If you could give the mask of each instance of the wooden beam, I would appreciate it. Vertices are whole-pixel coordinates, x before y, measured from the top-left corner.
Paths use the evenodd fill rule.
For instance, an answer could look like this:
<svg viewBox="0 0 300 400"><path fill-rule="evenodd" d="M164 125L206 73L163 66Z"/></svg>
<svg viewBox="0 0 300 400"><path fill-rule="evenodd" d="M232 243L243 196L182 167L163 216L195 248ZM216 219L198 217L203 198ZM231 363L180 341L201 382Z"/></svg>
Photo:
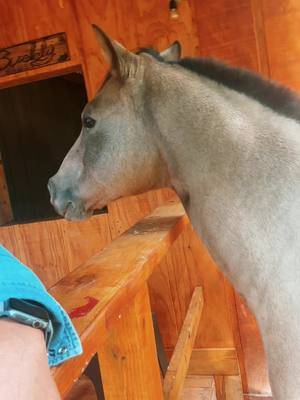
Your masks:
<svg viewBox="0 0 300 400"><path fill-rule="evenodd" d="M204 348L202 349L193 349L189 365L188 374L191 375L209 376L210 375L221 375L226 376L232 375L232 376L240 374L239 369L238 357L235 348ZM167 348L166 353L169 359L172 357L173 350Z"/></svg>
<svg viewBox="0 0 300 400"><path fill-rule="evenodd" d="M266 35L264 23L265 23L265 19L263 11L263 1L259 0L251 0L252 13L253 17L253 24L256 41L257 52L258 64L258 72L262 73L266 78L270 78L270 65L268 55L268 50L266 40Z"/></svg>
<svg viewBox="0 0 300 400"><path fill-rule="evenodd" d="M225 381L224 376L218 375L214 377L215 381L215 385L216 395L217 400L226 400L225 385Z"/></svg>
<svg viewBox="0 0 300 400"><path fill-rule="evenodd" d="M99 357L102 381L106 400L126 399L135 400L163 400L162 384L156 350L150 303L146 283L139 292L132 303L121 311L117 322L111 331L105 342L100 348L98 352Z"/></svg>
<svg viewBox="0 0 300 400"><path fill-rule="evenodd" d="M179 235L188 223L188 220L181 205L177 204L158 208L151 214L115 240L100 253L81 266L70 273L51 289L50 293L54 296L72 317L75 327L82 341L84 353L79 357L74 358L54 369L53 374L62 396L68 392L74 380L78 379L85 365L105 341L119 318L121 310L131 302Z"/></svg>
<svg viewBox="0 0 300 400"><path fill-rule="evenodd" d="M217 400L242 400L244 399L243 395L241 379L240 376L215 376L215 382L216 394Z"/></svg>
<svg viewBox="0 0 300 400"><path fill-rule="evenodd" d="M164 391L165 400L178 400L183 387L185 378L189 367L189 363L201 316L203 307L203 293L201 287L196 287L193 294L187 314L180 333L179 338L170 362L164 381L163 389Z"/></svg>
<svg viewBox="0 0 300 400"><path fill-rule="evenodd" d="M240 376L227 376L223 379L225 379L225 386L226 400L242 400L244 399L243 395L241 379Z"/></svg>
<svg viewBox="0 0 300 400"><path fill-rule="evenodd" d="M229 348L230 349L194 349L192 353L190 362L188 372L191 375L239 375L239 369L237 356L236 351L237 350Z"/></svg>
<svg viewBox="0 0 300 400"><path fill-rule="evenodd" d="M183 389L181 393L180 400L216 400L215 393L215 387L214 378L211 376L207 376L187 375L185 380Z"/></svg>

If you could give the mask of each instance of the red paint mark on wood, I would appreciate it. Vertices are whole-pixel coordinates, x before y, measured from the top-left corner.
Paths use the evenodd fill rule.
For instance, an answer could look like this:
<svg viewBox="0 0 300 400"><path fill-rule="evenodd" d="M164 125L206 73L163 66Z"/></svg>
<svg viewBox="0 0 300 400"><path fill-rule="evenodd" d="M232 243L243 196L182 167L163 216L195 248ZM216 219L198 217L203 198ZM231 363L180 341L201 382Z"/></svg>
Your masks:
<svg viewBox="0 0 300 400"><path fill-rule="evenodd" d="M79 318L84 316L90 312L96 305L99 301L93 297L87 296L88 297L83 298L87 300L87 303L72 310L69 314L69 315L71 319L75 318Z"/></svg>

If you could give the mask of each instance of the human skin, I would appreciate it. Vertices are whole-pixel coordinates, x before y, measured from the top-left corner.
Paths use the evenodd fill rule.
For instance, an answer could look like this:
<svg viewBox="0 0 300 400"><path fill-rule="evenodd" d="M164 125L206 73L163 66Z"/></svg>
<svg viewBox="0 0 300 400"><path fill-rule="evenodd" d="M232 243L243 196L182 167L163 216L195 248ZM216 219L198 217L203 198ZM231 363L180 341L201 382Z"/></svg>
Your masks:
<svg viewBox="0 0 300 400"><path fill-rule="evenodd" d="M59 400L60 396L54 381L51 375L48 363L44 336L41 330L35 329L6 319L0 318L0 399L11 400L39 400L43 399L52 400Z"/></svg>

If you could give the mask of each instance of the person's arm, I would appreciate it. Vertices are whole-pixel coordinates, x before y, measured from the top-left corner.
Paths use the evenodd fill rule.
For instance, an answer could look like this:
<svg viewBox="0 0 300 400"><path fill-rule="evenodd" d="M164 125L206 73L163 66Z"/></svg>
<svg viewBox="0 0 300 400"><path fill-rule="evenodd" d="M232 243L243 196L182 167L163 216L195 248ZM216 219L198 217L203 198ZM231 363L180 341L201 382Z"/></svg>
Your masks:
<svg viewBox="0 0 300 400"><path fill-rule="evenodd" d="M75 356L80 354L82 350L80 339L67 313L48 292L40 280L34 272L24 265L4 248L0 244L0 400L56 400L61 399L50 372L50 367L58 365ZM46 315L51 319L53 333L46 349L46 338L42 330L26 325L20 320L16 321L11 312L16 305L16 299L23 302L37 305L47 311ZM28 307L21 309L28 316L32 316L32 308Z"/></svg>
<svg viewBox="0 0 300 400"><path fill-rule="evenodd" d="M55 384L51 376L49 368L44 336L42 331L2 318L0 318L0 399L11 400L37 400L41 399L54 400L59 400L60 397Z"/></svg>
<svg viewBox="0 0 300 400"><path fill-rule="evenodd" d="M5 302L10 299L15 299L34 302L45 309L48 313L52 322L53 330L53 335L48 347L48 362L50 367L58 365L72 357L79 355L82 351L80 340L72 323L67 313L48 292L40 280L34 272L23 264L4 248L0 244L0 318L7 316L5 309Z"/></svg>

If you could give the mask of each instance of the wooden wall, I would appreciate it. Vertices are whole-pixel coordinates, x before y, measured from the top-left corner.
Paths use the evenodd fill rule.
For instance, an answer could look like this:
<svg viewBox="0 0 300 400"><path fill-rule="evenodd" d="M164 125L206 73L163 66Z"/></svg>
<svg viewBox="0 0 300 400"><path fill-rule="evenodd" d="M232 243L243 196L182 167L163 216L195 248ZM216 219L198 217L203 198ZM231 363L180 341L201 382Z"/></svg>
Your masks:
<svg viewBox="0 0 300 400"><path fill-rule="evenodd" d="M298 0L215 0L211 2L201 2L197 0L181 0L179 7L179 20L170 20L167 0L50 0L18 0L11 2L0 0L0 48L63 31L67 34L72 59L62 64L0 78L0 88L79 70L83 72L89 99L93 96L105 73L106 67L101 57L90 26L91 22L98 24L111 35L130 48L135 49L142 46L155 46L159 51L178 38L183 46L184 55L202 55L218 57L233 65L251 68L300 91L300 4ZM197 339L197 347L237 347L241 360L246 360L241 365L245 391L268 394L269 390L262 345L253 316L226 281L193 231L190 227L178 241L151 279L150 288L152 306L157 313L166 348L173 348L194 287L199 284L203 286L206 306ZM136 221L158 205L166 201L172 201L174 194L167 189L110 203L108 215L95 217L84 224L70 224L64 221L53 221L37 225L2 228L0 232L1 242L37 271L49 287L71 269L77 266L87 257L99 250Z"/></svg>
<svg viewBox="0 0 300 400"><path fill-rule="evenodd" d="M300 4L298 0L215 0L211 2L200 2L196 0L191 0L191 5L194 11L195 19L198 30L199 46L199 51L201 55L220 58L235 66L246 67L257 71L270 78L280 82L300 92L300 78L299 74L300 66Z"/></svg>

